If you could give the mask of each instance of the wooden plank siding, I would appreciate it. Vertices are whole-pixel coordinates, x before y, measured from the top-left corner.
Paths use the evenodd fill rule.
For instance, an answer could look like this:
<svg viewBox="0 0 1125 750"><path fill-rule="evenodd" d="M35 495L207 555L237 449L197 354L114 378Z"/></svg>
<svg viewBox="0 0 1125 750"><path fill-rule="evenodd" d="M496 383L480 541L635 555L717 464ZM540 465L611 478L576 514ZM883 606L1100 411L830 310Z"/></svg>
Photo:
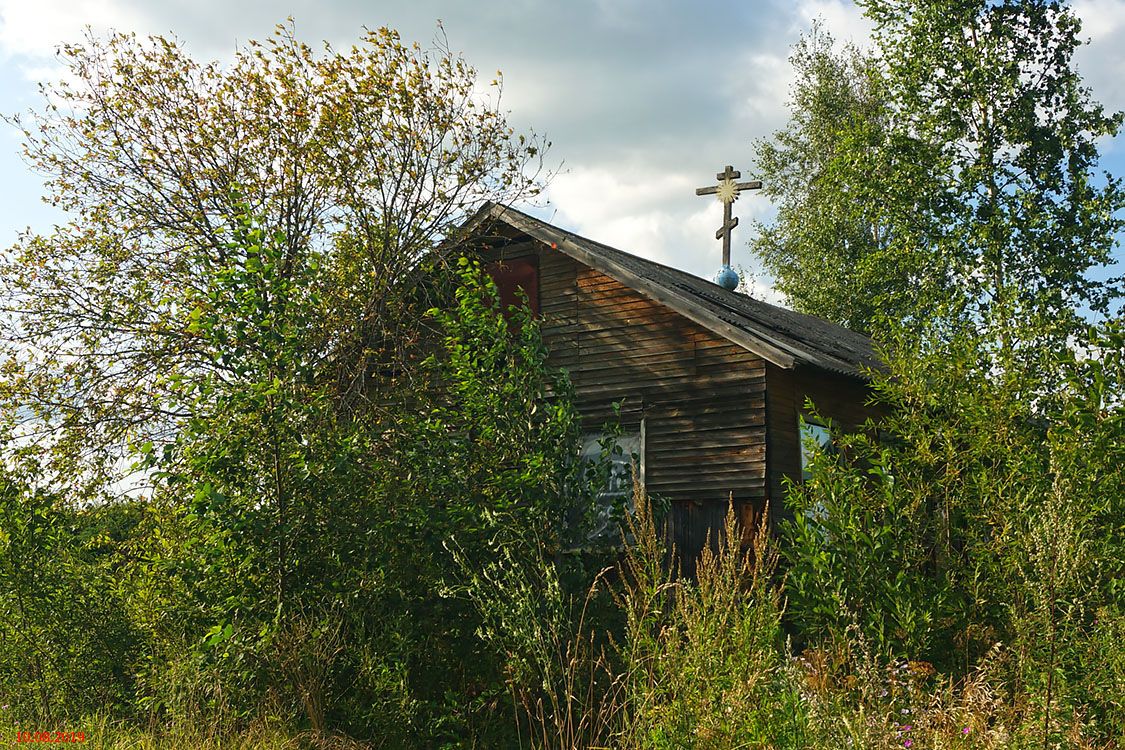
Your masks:
<svg viewBox="0 0 1125 750"><path fill-rule="evenodd" d="M804 403L810 398L820 417L828 418L844 431L855 431L874 413L865 404L870 394L867 385L856 379L802 366L788 370L766 363L766 401L769 496L771 500L771 513L775 519L789 516L791 511L784 506L785 477L798 482L801 478L799 422L801 416L809 416Z"/></svg>
<svg viewBox="0 0 1125 750"><path fill-rule="evenodd" d="M620 419L625 429L636 429L644 419L646 487L651 496L669 503L669 532L688 574L709 533L713 536L721 524L732 495L741 518L752 519L766 497L766 363L762 358L708 330L638 292L544 244L521 243L515 250L505 248L491 258L515 257L517 253L537 252L539 259L539 292L543 337L550 353L549 364L568 370L574 387L577 407L587 428L595 430L612 416L614 402L622 403Z"/></svg>
<svg viewBox="0 0 1125 750"><path fill-rule="evenodd" d="M774 520L791 514L784 502L785 479L801 480L799 420L807 398L813 400L820 414L847 431L857 428L870 416L879 416L866 403L870 393L861 373L879 361L867 338L821 320L719 292L703 281L563 231L513 209L492 206L478 215L501 220L480 225L486 262L536 255L541 325L551 364L569 371L586 430L595 431L614 416L617 403L621 425L630 432L642 429L646 487L652 496L668 502L670 531L687 574L706 537L720 527L732 495L745 531L767 501Z"/></svg>

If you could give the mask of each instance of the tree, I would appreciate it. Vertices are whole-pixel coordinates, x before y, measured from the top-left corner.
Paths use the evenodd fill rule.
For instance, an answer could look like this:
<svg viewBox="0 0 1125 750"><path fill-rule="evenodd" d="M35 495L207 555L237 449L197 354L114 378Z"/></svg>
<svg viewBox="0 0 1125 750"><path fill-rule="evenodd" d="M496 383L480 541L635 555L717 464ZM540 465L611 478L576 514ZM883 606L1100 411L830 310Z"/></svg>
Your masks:
<svg viewBox="0 0 1125 750"><path fill-rule="evenodd" d="M862 4L876 25L874 59L867 60L853 50L836 56L816 31L793 57L801 74L793 98L794 118L776 137L780 146L764 148L761 169L783 198L777 222L767 229L758 248L796 305L869 330L879 309L891 320L925 321L941 307L949 317L993 330L1006 357L1022 349L1009 322L1018 318L1038 319L1036 339L1057 344L1081 329L1081 307L1105 314L1121 292L1118 285L1099 283L1089 272L1109 263L1124 200L1118 179L1097 173L1097 139L1117 132L1121 119L1092 102L1072 64L1080 25L1071 11L1058 3L1035 0L871 0ZM873 303L866 312L832 300L857 298Z"/></svg>
<svg viewBox="0 0 1125 750"><path fill-rule="evenodd" d="M0 259L2 412L17 438L4 448L44 449L45 480L64 509L116 491L135 457L152 495L136 504L139 527L103 558L137 632L125 644L143 654L122 694L166 723L244 722L270 701L289 718L303 714L314 731L333 726L430 745L479 731L486 702L451 705L449 695L474 690L503 701L496 661L481 649L468 604L439 596L452 572L451 539L479 560L510 518L541 526L561 505L553 502L577 450L576 423L565 400L545 403L548 373L532 326L514 340L498 314L426 315L434 303L453 304L458 278L448 266L457 226L484 199L505 202L535 193L542 140L512 132L495 97L478 96L475 72L441 45L431 52L403 45L394 31L380 29L346 52L315 53L284 27L267 43L250 42L228 67L196 63L175 41L119 35L62 49L75 83L59 86L25 129L27 156L48 178L49 198L76 217L47 237L26 236ZM461 361L449 347L482 347ZM489 440L466 441L466 431L489 430ZM105 504L108 516L133 504Z"/></svg>
<svg viewBox="0 0 1125 750"><path fill-rule="evenodd" d="M45 88L46 107L22 124L27 158L47 178L48 199L75 217L48 237L26 236L0 260L0 297L8 314L0 326L5 379L0 394L7 411L53 447L55 473L103 485L117 471L123 445L168 442L193 410L183 396L182 382L235 377L232 367L192 326L212 268L252 260L232 257L227 219L239 213L230 196L234 186L268 232L283 232L279 273L288 277L304 264L319 267L314 283L321 304L300 344L318 379L334 383L341 409L362 401L381 369L371 364L401 349L413 324L399 306L417 260L446 236L484 198L503 202L534 192L541 140L512 133L495 97L484 100L475 93L476 72L442 45L430 52L404 45L393 30L367 32L361 44L341 53L328 47L319 55L295 38L291 27L281 27L269 42L249 42L228 66L195 62L175 40L117 35L60 50L73 80Z"/></svg>
<svg viewBox="0 0 1125 750"><path fill-rule="evenodd" d="M1121 670L1092 668L1094 657L1121 628L1121 504L1122 384L1119 280L1101 281L1094 272L1110 263L1124 199L1118 178L1097 174L1097 138L1117 133L1121 118L1092 103L1070 61L1079 39L1077 19L1060 3L1031 0L867 0L862 4L876 25L876 52L870 68L884 104L870 118L848 97L829 98L836 80L857 80L837 55L822 47L796 89L822 98L795 98L797 115L778 140L791 152L819 155L818 168L780 183L784 206L767 244L799 307L858 294L874 302L869 311L850 305L880 345L885 371L871 375L873 388L887 415L864 434L838 437L838 452L820 454L811 468L812 478L788 495L796 516L785 527L790 616L810 641L854 639L857 631L882 654L927 659L957 678L988 665L1002 677L1015 727L1046 745L1086 718L1090 737L1109 742L1120 723ZM869 231L857 252L852 225ZM776 170L786 151L766 151ZM825 148L811 137L828 132Z"/></svg>
<svg viewBox="0 0 1125 750"><path fill-rule="evenodd" d="M155 491L124 567L135 618L146 626L146 658L137 694L148 704L169 706L172 722L198 722L207 701L225 706L214 722L244 721L260 712L267 699L288 718L304 717L317 733L329 726L420 745L497 728L468 707L449 705L449 691L475 691L492 701L505 700L497 655L488 652L476 634L480 619L463 597L450 595L458 576L453 554L478 567L526 534L540 540L554 556L569 546L570 519L590 514L590 498L577 460L581 433L565 376L549 368L537 325L527 308L500 313L497 291L477 264L461 258L455 279L424 273L443 306L426 311L427 355L377 410L339 412L332 383L320 381L303 343L319 304L312 265L285 266L285 236L265 229L234 196L243 211L230 219L228 260L205 268L206 289L194 301L189 325L206 349L229 367L222 373L179 383L192 414L171 444L141 446ZM185 710L182 695L198 696Z"/></svg>
<svg viewBox="0 0 1125 750"><path fill-rule="evenodd" d="M902 293L914 286L910 277L918 268L897 254L902 250L891 241L896 207L878 199L887 186L875 166L891 125L891 112L883 75L875 61L850 44L837 53L831 34L818 22L794 47L790 61L798 76L791 93L791 119L787 128L756 142L758 170L763 179L765 194L778 204L778 216L770 225L758 221L758 235L751 244L780 290L797 309L838 322L858 331L869 332L877 310L903 314L919 306L915 299Z"/></svg>

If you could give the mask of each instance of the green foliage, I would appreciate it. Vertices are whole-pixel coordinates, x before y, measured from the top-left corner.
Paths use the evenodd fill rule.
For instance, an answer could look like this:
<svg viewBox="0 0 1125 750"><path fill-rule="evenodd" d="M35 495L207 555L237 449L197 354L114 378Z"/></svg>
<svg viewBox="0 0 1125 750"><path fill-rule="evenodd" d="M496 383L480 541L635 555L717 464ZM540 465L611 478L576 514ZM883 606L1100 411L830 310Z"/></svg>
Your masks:
<svg viewBox="0 0 1125 750"><path fill-rule="evenodd" d="M1022 397L1033 388L994 371L980 339L966 336L925 353L887 355L889 373L876 379L880 398L894 410L870 434L841 438L837 456L821 455L814 463L811 481L790 493L798 514L785 528L784 550L789 564L790 613L798 630L813 642L844 642L854 626L878 654L928 660L954 675L966 678L997 642L1010 654L998 673L1022 703L1014 721L1040 725L1040 736L1056 737L1081 715L1092 724L1091 735L1108 740L1123 718L1115 694L1122 686L1117 671L1094 668L1089 657L1121 612L1122 508L1122 378L1119 325L1098 330L1081 357L1067 351L1052 358L1064 386L1030 403Z"/></svg>
<svg viewBox="0 0 1125 750"><path fill-rule="evenodd" d="M875 62L851 45L837 52L832 34L818 23L795 44L789 61L798 75L791 91L789 125L771 138L755 141L756 165L763 182L763 193L778 205L777 219L768 224L759 222L753 248L779 289L797 309L838 322L858 331L868 333L879 310L892 317L914 313L920 306L920 282L940 283L940 272L922 280L917 276L932 271L895 240L900 226L907 220L895 202L886 200L886 194L903 190L899 184L892 187L885 169L877 163L892 126L892 111L882 71ZM915 175L910 184L924 180L924 175Z"/></svg>
<svg viewBox="0 0 1125 750"><path fill-rule="evenodd" d="M500 676L503 665L476 635L481 622L467 600L455 595L458 572L451 549L476 569L519 535L535 535L555 554L567 540L570 518L584 516L577 461L578 421L567 398L567 381L548 368L536 323L524 309L501 316L495 288L475 263L461 262L448 307L430 310L425 324L436 333L427 356L412 369L412 384L378 396L383 402L363 413L335 411L329 387L317 384L306 336L318 303L310 281L318 268L289 263L280 250L285 241L243 214L232 222L230 266L216 267L191 319L197 335L222 355L224 376L203 379L195 386L195 415L173 447L146 455L161 486L154 507L167 509L152 520L167 543L151 547L152 566L139 577L155 580L157 607L179 613L152 635L157 647L149 708L183 726L209 713L226 716L237 727L269 706L321 733L331 726L396 745L435 744L497 730L487 715L506 699ZM168 671L173 658L189 668L160 687L154 672Z"/></svg>
<svg viewBox="0 0 1125 750"><path fill-rule="evenodd" d="M584 467L576 460L581 435L565 377L547 367L538 327L525 308L500 314L496 289L477 264L462 260L456 279L434 274L435 294L448 294L449 306L430 310L423 324L433 332L405 384L363 411L338 409L332 386L315 378L320 362L310 331L319 307L316 259L286 257L284 234L266 231L245 206L230 221L224 262L211 263L185 317L201 351L215 352L212 372L174 384L192 413L171 445L138 445L139 466L153 485L153 497L141 503L70 512L55 495L13 491L4 497L3 584L32 609L14 611L0 625L51 652L51 664L35 666L32 679L0 683L22 717L102 710L121 716L140 714L177 736L203 724L233 733L267 716L322 738L340 730L392 746L459 745L465 738L506 745L511 726L494 715L511 701L503 681L508 655L492 651L481 637L485 623L462 588L460 563L476 571L522 539L537 539L537 554L555 557L583 536L582 521L591 517ZM115 544L100 543L91 558L65 532L103 517L116 528ZM53 606L72 596L85 604L62 617L27 602L29 596ZM2 655L25 675L36 652L10 647ZM587 582L576 557L565 577Z"/></svg>
<svg viewBox="0 0 1125 750"><path fill-rule="evenodd" d="M596 747L608 745L620 731L622 680L615 674L607 650L607 627L615 621L607 599L604 570L585 592L568 585L567 565L549 554L539 540L524 537L500 548L493 559L476 569L460 558L465 583L462 591L472 601L481 618L480 637L504 659L504 678L515 705L517 729L532 747Z"/></svg>
<svg viewBox="0 0 1125 750"><path fill-rule="evenodd" d="M943 614L948 610L948 583L931 563L932 535L926 512L917 509L918 500L903 484L896 455L862 434L839 437L838 449L847 456L862 455L861 464L838 462L835 455L822 451L815 455L806 484L791 486L786 498L795 515L783 522L785 554L790 566L787 577L788 610L806 638L840 637L856 624L880 651L928 656Z"/></svg>
<svg viewBox="0 0 1125 750"><path fill-rule="evenodd" d="M823 141L824 162L779 187L788 205L808 207L815 229L798 235L792 210L772 230L781 270L799 288L793 302L810 310L821 298L851 299L859 286L879 310L861 324L879 338L886 370L871 375L885 417L859 435L839 437L834 453L817 457L810 481L789 491L797 515L784 528L792 624L809 643L842 648L860 638L876 663L895 657L925 659L968 685L990 658L987 683L1006 692L987 711L1014 742L1060 743L1080 736L1107 742L1120 739L1117 672L1093 668L1088 655L1120 611L1122 496L1120 322L1088 324L1084 316L1110 313L1121 289L1096 280L1090 271L1109 263L1123 201L1118 180L1097 174L1097 137L1116 132L1120 121L1091 102L1070 62L1078 43L1078 23L1069 9L1057 3L870 0L862 4L876 25L876 55L867 60L851 49L840 56L817 31L796 53L801 67L794 121L767 156L797 155ZM860 245L874 267L856 257L854 274L816 274L809 247L793 240L818 232L827 257L848 260L856 242L830 242L840 203L868 229L879 225L883 245ZM863 184L844 199L828 197L854 179ZM878 108L868 109L854 91L875 91ZM873 740L854 733L853 744Z"/></svg>
<svg viewBox="0 0 1125 750"><path fill-rule="evenodd" d="M215 372L197 380L181 382L185 400L191 398L193 417L183 427L176 442L157 454L150 448L143 455L159 484L156 502L167 514L155 519L163 538L177 541L153 551L156 563L148 572L169 590L164 605L180 610L172 631L153 634L168 658L186 647L197 669L214 675L215 683L228 689L225 707L233 717L255 711L272 678L278 638L308 609L328 610L342 605L342 594L331 591L352 573L341 558L356 542L346 536L366 519L345 483L362 479L354 442L333 422L327 387L314 385L314 365L307 339L318 303L312 282L316 261L297 262L284 256L284 238L280 233L268 234L245 213L233 217L226 264L207 268L208 285L194 301L187 323L204 350L215 352ZM178 699L166 695L163 706ZM166 669L161 659L152 668Z"/></svg>
<svg viewBox="0 0 1125 750"><path fill-rule="evenodd" d="M73 77L24 128L28 158L47 176L51 200L75 215L50 237L25 237L0 261L0 293L18 316L6 318L0 337L4 418L42 454L45 486L59 486L59 508L74 508L111 486L153 493L134 507L120 543L95 556L113 576L75 576L73 585L108 588L132 634L127 657L107 645L90 665L113 664L128 676L105 681L105 711L121 704L177 732L205 722L230 732L265 714L321 734L334 727L399 745L434 746L494 730L500 667L472 633L478 624L467 602L437 595L452 585L451 539L480 561L506 523L531 523L560 543L566 503L550 502L572 471L574 416L546 395L557 393L533 325L514 337L486 301L455 314L446 254L433 252L484 198L506 202L537 191L534 164L545 144L508 128L497 98L478 96L475 72L447 50L404 45L391 29L374 30L350 50L316 53L295 38L290 26L265 43L249 42L230 67L197 63L174 41L117 35L62 50ZM51 548L67 566L75 553L60 540ZM121 465L136 459L135 473L123 479ZM424 316L435 303L446 312Z"/></svg>
<svg viewBox="0 0 1125 750"><path fill-rule="evenodd" d="M781 632L781 595L774 579L776 556L766 523L760 525L749 546L743 549L732 509L714 553L708 547L699 561L695 580L680 579L669 567L664 531L643 488L638 483L623 533L624 555L584 590L562 586L559 565L536 548L509 547L478 573L470 572L467 590L484 617L483 636L507 656L507 681L517 700L517 719L527 746L538 748L606 747L641 748L802 747L806 731L798 687L788 667Z"/></svg>
<svg viewBox="0 0 1125 750"><path fill-rule="evenodd" d="M934 239L941 254L958 260L954 268L978 315L1001 340L1019 318L1033 320L1043 338L1073 333L1078 305L1085 304L1103 312L1121 290L1090 277L1088 270L1109 263L1123 198L1118 179L1097 173L1098 138L1116 133L1122 116L1105 114L1101 106L1091 101L1071 60L1080 43L1078 18L1062 4L1008 0L1004 2L911 2L875 0L863 4L876 25L875 33L904 132L936 149L939 185L954 198L939 205L934 217L942 235Z"/></svg>
<svg viewBox="0 0 1125 750"><path fill-rule="evenodd" d="M769 143L759 144L761 176L780 203L777 221L764 228L756 248L796 307L866 330L879 330L879 319L926 324L936 313L974 322L992 332L1009 361L1032 367L1035 355L1013 330L1013 320L1034 320L1035 340L1060 344L1082 326L1076 311L1084 304L1104 313L1120 294L1119 286L1098 281L1090 271L1109 264L1124 198L1118 179L1097 173L1097 139L1116 133L1121 120L1092 102L1071 62L1079 41L1079 23L1064 5L1026 0L872 0L860 3L875 23L876 51L869 57L852 48L834 52L831 37L817 28L796 47L793 58L799 77L792 94L792 122Z"/></svg>
<svg viewBox="0 0 1125 750"><path fill-rule="evenodd" d="M354 48L316 52L295 38L292 27L280 27L269 41L246 43L229 66L197 61L175 40L118 34L63 47L60 56L70 75L66 82L44 87L45 105L21 122L28 161L45 176L49 200L73 215L49 236L26 236L0 258L0 296L7 308L21 311L0 323L1 400L9 417L32 419L48 452L44 468L73 484L82 478L97 488L116 480L124 444L169 444L183 421L194 415L182 385L227 374L220 337L201 338L192 317L214 284L213 269L253 274L255 258L234 256L226 229L245 201L268 233L280 232L281 275L313 261L322 269L310 281L320 301L308 322L309 356L319 384L331 384L343 406L362 408L369 388L418 331L401 304L418 262L487 198L503 203L533 194L541 141L511 131L497 97L480 97L473 68L447 50L405 45L393 29L370 30Z"/></svg>
<svg viewBox="0 0 1125 750"><path fill-rule="evenodd" d="M451 306L430 311L441 345L427 357L420 372L425 386L404 393L390 425L390 443L378 467L378 503L391 517L381 571L393 571L394 611L399 619L386 637L410 647L407 680L424 704L415 732L445 737L450 743L470 731L465 722L481 720L509 701L501 679L505 655L487 649L477 632L483 625L471 599L461 590L463 569L478 571L500 555L526 551L520 540L535 539L539 554L558 555L577 529L570 520L585 515L577 457L580 434L566 379L546 366L546 354L536 323L525 308L510 311L507 319L501 315L496 288L475 262L461 260ZM444 719L450 725L434 727L435 722Z"/></svg>
<svg viewBox="0 0 1125 750"><path fill-rule="evenodd" d="M715 552L706 546L697 564L694 581L678 580L658 571L666 562L659 528L652 523L651 508L643 496L637 495L637 517L629 525L634 539L621 570L622 588L618 600L628 619L620 652L626 687L625 701L628 718L623 746L650 748L694 748L754 746L802 747L804 715L795 686L787 678L781 630L782 596L774 581L776 555L766 522L761 522L748 549L741 549L742 533L730 508Z"/></svg>
<svg viewBox="0 0 1125 750"><path fill-rule="evenodd" d="M546 366L547 354L537 324L526 307L514 308L500 315L498 291L476 263L462 257L459 263L456 305L448 309L435 308L429 312L443 336L443 350L427 359L426 366L438 388L415 412L421 418L404 426L407 434L418 436L417 448L402 454L407 481L424 482L427 493L465 500L448 504L449 517L441 522L470 533L494 534L507 530L534 530L552 554L568 545L571 523L582 499L577 451L581 434L567 378Z"/></svg>
<svg viewBox="0 0 1125 750"><path fill-rule="evenodd" d="M132 670L139 658L137 632L124 613L125 600L115 584L116 566L113 553L122 533L115 519L126 517L118 506L84 510L68 507L60 496L45 488L32 462L22 462L0 476L0 702L8 716L44 725L98 710L127 711L133 685Z"/></svg>

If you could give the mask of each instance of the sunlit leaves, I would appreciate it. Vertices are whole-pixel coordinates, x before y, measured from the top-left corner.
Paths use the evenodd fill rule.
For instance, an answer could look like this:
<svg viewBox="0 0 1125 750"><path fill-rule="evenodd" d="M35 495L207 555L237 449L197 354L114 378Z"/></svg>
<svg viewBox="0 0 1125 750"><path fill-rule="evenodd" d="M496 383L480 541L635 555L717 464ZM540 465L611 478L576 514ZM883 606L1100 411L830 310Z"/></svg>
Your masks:
<svg viewBox="0 0 1125 750"><path fill-rule="evenodd" d="M792 60L799 74L792 93L790 125L761 147L759 163L767 189L780 199L778 219L765 227L756 248L795 306L868 331L903 322L923 326L937 316L993 331L997 356L1010 366L1033 367L1035 342L1019 341L1014 319L1035 319L1037 340L1060 346L1083 326L1083 313L1106 314L1121 297L1121 284L1100 279L1111 257L1125 199L1118 178L1098 173L1098 139L1116 133L1122 119L1091 100L1072 61L1080 42L1077 17L1062 4L1029 1L866 0L860 3L876 26L874 51L839 50L819 26L796 46Z"/></svg>
<svg viewBox="0 0 1125 750"><path fill-rule="evenodd" d="M183 388L204 378L228 377L237 360L220 337L202 335L214 268L257 270L247 245L230 245L229 218L241 212L231 199L234 185L266 233L280 232L278 274L308 267L309 298L319 307L303 338L308 360L332 363L314 375L344 384L353 398L374 357L397 357L398 299L415 280L409 275L420 257L442 240L484 199L506 202L535 192L541 139L513 134L496 97L480 97L473 68L443 47L428 50L405 44L392 29L373 29L349 50L315 49L296 39L289 25L266 40L246 43L228 64L198 62L174 39L117 34L63 47L59 55L71 74L61 85L44 88L45 106L22 121L28 161L46 177L49 199L74 217L47 237L26 236L0 259L0 298L8 314L0 326L6 377L0 397L34 418L27 429L48 431L61 472L75 476L80 466L103 478L118 471L120 448L130 441L171 438L192 409Z"/></svg>

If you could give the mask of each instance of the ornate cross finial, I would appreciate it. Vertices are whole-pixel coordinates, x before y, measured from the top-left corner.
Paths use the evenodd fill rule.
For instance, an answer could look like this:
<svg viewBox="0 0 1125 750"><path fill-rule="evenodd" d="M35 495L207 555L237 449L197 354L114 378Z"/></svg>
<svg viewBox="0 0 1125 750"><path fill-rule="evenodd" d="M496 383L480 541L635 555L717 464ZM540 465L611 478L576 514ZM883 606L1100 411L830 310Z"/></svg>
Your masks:
<svg viewBox="0 0 1125 750"><path fill-rule="evenodd" d="M723 265L716 283L733 290L737 286L738 277L732 270L727 274L730 264L731 231L738 225L738 217L732 217L731 206L742 190L760 189L762 185L761 181L735 182L741 173L728 164L724 171L716 174L718 184L710 187L698 188L695 195L715 195L723 204L724 210L722 227L716 231L715 237L722 240Z"/></svg>

